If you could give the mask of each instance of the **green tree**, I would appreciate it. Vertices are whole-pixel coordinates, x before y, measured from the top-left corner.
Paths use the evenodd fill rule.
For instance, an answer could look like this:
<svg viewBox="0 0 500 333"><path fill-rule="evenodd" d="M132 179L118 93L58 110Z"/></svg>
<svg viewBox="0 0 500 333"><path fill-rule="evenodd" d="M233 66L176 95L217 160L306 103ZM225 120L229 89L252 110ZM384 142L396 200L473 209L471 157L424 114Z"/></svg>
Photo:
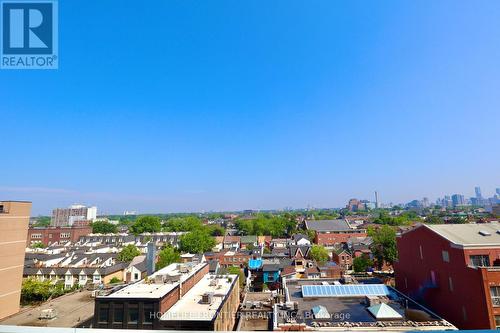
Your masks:
<svg viewBox="0 0 500 333"><path fill-rule="evenodd" d="M368 268L374 267L373 266L373 262L369 257L369 256L365 254L361 256L354 258L353 263L353 268L355 272L366 272Z"/></svg>
<svg viewBox="0 0 500 333"><path fill-rule="evenodd" d="M29 278L22 281L21 298L21 304L29 304L46 301L50 298L54 298L65 294L64 285L59 283L53 284L51 280L40 281L36 279Z"/></svg>
<svg viewBox="0 0 500 333"><path fill-rule="evenodd" d="M105 234L108 233L117 233L118 230L116 225L110 223L105 221L96 221L91 224L93 233Z"/></svg>
<svg viewBox="0 0 500 333"><path fill-rule="evenodd" d="M240 288L241 290L244 286L245 282L245 277L243 272L242 269L236 266L229 266L227 270L229 274L231 274L238 275L239 279Z"/></svg>
<svg viewBox="0 0 500 333"><path fill-rule="evenodd" d="M112 284L119 283L123 281L121 280L117 277L113 277L110 281L109 283Z"/></svg>
<svg viewBox="0 0 500 333"><path fill-rule="evenodd" d="M439 216L434 215L430 215L426 217L425 222L429 224L443 224L444 222L444 220Z"/></svg>
<svg viewBox="0 0 500 333"><path fill-rule="evenodd" d="M154 233L152 232L157 232L161 231L162 227L160 220L157 216L140 216L130 227L130 231L135 235L147 232Z"/></svg>
<svg viewBox="0 0 500 333"><path fill-rule="evenodd" d="M170 246L166 246L159 252L158 257L158 261L156 264L156 269L160 269L169 265L176 262L180 262L180 255L179 253L174 247Z"/></svg>
<svg viewBox="0 0 500 333"><path fill-rule="evenodd" d="M36 227L46 227L50 226L51 220L51 218L46 216L39 216L33 226Z"/></svg>
<svg viewBox="0 0 500 333"><path fill-rule="evenodd" d="M322 264L326 263L329 259L329 254L325 247L320 245L313 245L310 252L310 255L312 259L321 264Z"/></svg>
<svg viewBox="0 0 500 333"><path fill-rule="evenodd" d="M376 260L377 265L380 269L382 266L384 261L390 263L388 264L393 264L397 257L396 234L395 230L391 227L387 225L384 225L378 228L374 228L372 227L368 228L368 235L373 238L373 242L371 248L373 254Z"/></svg>
<svg viewBox="0 0 500 333"><path fill-rule="evenodd" d="M35 249L36 248L44 248L46 247L42 242L38 241L39 242L36 242L32 244L31 243L31 248Z"/></svg>
<svg viewBox="0 0 500 333"><path fill-rule="evenodd" d="M196 230L181 236L179 243L180 243L180 249L185 252L194 253L202 253L211 250L215 245L215 239L211 236L209 234L206 230Z"/></svg>
<svg viewBox="0 0 500 333"><path fill-rule="evenodd" d="M138 248L134 245L130 244L126 246L119 252L117 258L119 261L128 262L132 261L136 256L141 255L141 253Z"/></svg>

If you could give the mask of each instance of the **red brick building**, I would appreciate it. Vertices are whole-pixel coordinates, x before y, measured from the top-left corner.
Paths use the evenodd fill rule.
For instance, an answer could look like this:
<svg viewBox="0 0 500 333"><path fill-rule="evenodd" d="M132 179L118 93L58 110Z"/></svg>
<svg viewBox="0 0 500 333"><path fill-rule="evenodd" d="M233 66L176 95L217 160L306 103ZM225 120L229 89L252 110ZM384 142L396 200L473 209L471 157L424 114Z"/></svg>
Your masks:
<svg viewBox="0 0 500 333"><path fill-rule="evenodd" d="M47 246L54 243L65 242L69 241L74 242L78 241L80 237L90 234L92 231L92 227L88 226L74 226L72 227L32 227L28 229L27 247L28 246L33 243L40 242Z"/></svg>
<svg viewBox="0 0 500 333"><path fill-rule="evenodd" d="M307 230L313 230L315 233L314 243L325 246L332 246L345 243L352 237L366 237L367 233L366 229L359 229L354 227L346 220L338 219L340 220L322 220L306 221L305 224Z"/></svg>
<svg viewBox="0 0 500 333"><path fill-rule="evenodd" d="M411 297L422 302L439 315L461 329L494 329L500 327L500 224L492 223L488 224L430 225L421 225L398 236L397 243L399 258L394 265L395 272L396 288Z"/></svg>

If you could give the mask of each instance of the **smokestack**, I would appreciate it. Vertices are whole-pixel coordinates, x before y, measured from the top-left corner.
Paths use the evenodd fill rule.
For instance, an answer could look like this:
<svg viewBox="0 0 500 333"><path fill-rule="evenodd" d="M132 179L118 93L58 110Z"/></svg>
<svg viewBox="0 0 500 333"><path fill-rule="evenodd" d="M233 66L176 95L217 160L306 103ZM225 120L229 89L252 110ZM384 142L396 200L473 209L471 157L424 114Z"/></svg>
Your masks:
<svg viewBox="0 0 500 333"><path fill-rule="evenodd" d="M375 207L378 208L379 208L378 196L378 192L376 190L375 193Z"/></svg>
<svg viewBox="0 0 500 333"><path fill-rule="evenodd" d="M155 272L155 264L156 250L154 242L150 241L147 246L147 252L146 261L147 267L147 275L150 276Z"/></svg>

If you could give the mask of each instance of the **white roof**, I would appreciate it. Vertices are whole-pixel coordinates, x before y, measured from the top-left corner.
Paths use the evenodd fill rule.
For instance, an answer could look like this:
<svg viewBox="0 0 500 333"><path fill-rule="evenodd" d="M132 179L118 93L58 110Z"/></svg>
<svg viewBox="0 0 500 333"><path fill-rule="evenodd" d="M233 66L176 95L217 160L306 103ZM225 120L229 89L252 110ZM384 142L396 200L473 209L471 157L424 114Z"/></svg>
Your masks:
<svg viewBox="0 0 500 333"><path fill-rule="evenodd" d="M148 278L150 280L154 282L152 283L146 283L144 279L136 283L127 286L111 294L104 296L99 296L105 298L160 298L178 286L179 282L154 283L155 277L158 275L165 275L180 274L180 282L184 282L207 264L203 263L196 264L188 273L180 273L179 268L179 264L174 263L157 271Z"/></svg>
<svg viewBox="0 0 500 333"><path fill-rule="evenodd" d="M451 242L457 245L465 247L492 246L500 246L500 224L493 222L492 223L472 224L456 224L434 225L426 224L425 226Z"/></svg>
<svg viewBox="0 0 500 333"><path fill-rule="evenodd" d="M218 309L227 295L231 290L232 285L238 283L238 275L226 275L218 279L216 284L211 286L210 282L216 278L216 275L206 275L195 285L190 290L166 312L162 316L159 320L166 321L172 320L173 321L185 320L192 321L211 321L217 313ZM212 293L213 296L211 304L205 304L201 303L202 296L206 293Z"/></svg>

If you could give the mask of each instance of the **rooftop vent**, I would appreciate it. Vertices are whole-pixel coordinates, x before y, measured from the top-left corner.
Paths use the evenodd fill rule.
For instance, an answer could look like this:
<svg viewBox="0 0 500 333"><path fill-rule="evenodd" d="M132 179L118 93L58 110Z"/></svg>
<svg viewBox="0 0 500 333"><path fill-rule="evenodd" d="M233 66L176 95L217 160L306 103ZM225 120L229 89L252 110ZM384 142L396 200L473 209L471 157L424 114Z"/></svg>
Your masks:
<svg viewBox="0 0 500 333"><path fill-rule="evenodd" d="M485 236L491 236L491 232L490 234L489 232L484 230L480 230L479 233L480 235Z"/></svg>
<svg viewBox="0 0 500 333"><path fill-rule="evenodd" d="M201 304L211 304L213 300L213 293L211 293L207 292L202 295Z"/></svg>

